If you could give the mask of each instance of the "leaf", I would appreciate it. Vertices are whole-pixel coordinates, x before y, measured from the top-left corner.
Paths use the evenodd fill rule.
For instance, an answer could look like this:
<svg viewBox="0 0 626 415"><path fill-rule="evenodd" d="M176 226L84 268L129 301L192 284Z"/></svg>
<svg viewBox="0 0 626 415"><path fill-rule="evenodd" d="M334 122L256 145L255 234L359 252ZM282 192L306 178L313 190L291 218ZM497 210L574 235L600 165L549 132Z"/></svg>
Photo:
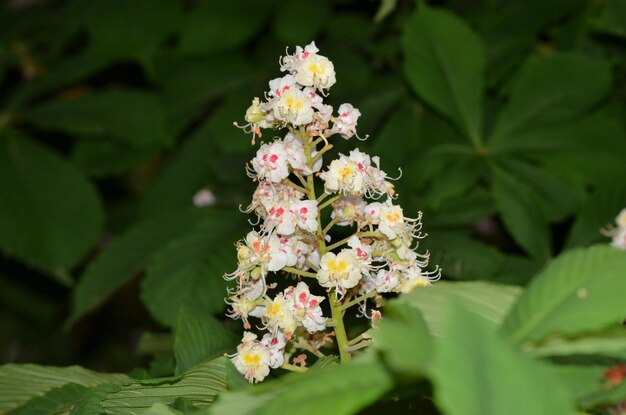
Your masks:
<svg viewBox="0 0 626 415"><path fill-rule="evenodd" d="M76 404L70 415L99 414L104 413L101 403L108 393L116 391L120 389L120 386L111 384L101 384L86 391Z"/></svg>
<svg viewBox="0 0 626 415"><path fill-rule="evenodd" d="M452 282L440 281L424 289L415 289L411 293L400 296L394 303L399 304L406 304L419 309L431 333L436 336L441 335L446 312L454 302L460 305L467 313L475 314L495 326L500 325L522 291L519 287L482 282Z"/></svg>
<svg viewBox="0 0 626 415"><path fill-rule="evenodd" d="M626 359L626 332L623 327L619 327L620 332L612 335L607 334L591 335L572 339L562 338L551 338L545 343L530 348L529 352L534 356L540 357L581 355L606 356L621 360Z"/></svg>
<svg viewBox="0 0 626 415"><path fill-rule="evenodd" d="M209 314L220 312L225 308L226 283L222 275L236 268L236 253L231 244L229 236L234 234L238 228L234 216L224 214L199 226L191 232L170 244L155 256L154 260L148 269L148 273L142 284L141 296L144 303L155 319L165 326L175 326L181 305L190 304L198 311ZM225 237L229 242L224 243Z"/></svg>
<svg viewBox="0 0 626 415"><path fill-rule="evenodd" d="M147 411L142 412L142 415L177 415L182 413L178 411L177 411L166 405L161 403L156 403L146 410Z"/></svg>
<svg viewBox="0 0 626 415"><path fill-rule="evenodd" d="M19 407L32 398L45 395L49 391L67 384L75 384L87 387L92 387L102 384L121 384L130 383L131 379L127 375L97 373L78 366L62 367L43 366L31 364L7 364L0 367L0 412L4 413Z"/></svg>
<svg viewBox="0 0 626 415"><path fill-rule="evenodd" d="M238 392L222 394L215 404L210 407L206 414L216 415L227 414L248 414L265 415L281 413L288 408L300 415L328 413L335 415L352 414L369 405L391 388L392 380L381 364L374 361L359 361L355 359L351 364L330 366L322 369L312 369L305 374L292 374L273 382Z"/></svg>
<svg viewBox="0 0 626 415"><path fill-rule="evenodd" d="M112 415L138 415L155 404L159 403L169 405L179 398L187 399L195 406L199 408L207 406L212 403L217 395L227 390L228 367L231 363L225 356L196 365L177 379L165 379L159 382L152 381L148 384L137 382L124 386L118 390L107 394L101 404L106 413Z"/></svg>
<svg viewBox="0 0 626 415"><path fill-rule="evenodd" d="M473 158L459 157L455 162L442 172L433 178L428 189L423 196L425 204L431 207L435 210L451 199L460 196L469 190L477 187L480 179L486 169L483 161L474 157Z"/></svg>
<svg viewBox="0 0 626 415"><path fill-rule="evenodd" d="M430 363L432 352L432 342L427 327L419 310L407 304L398 303L392 300L385 304L384 317L378 324L372 334L373 340L373 347L380 350L384 353L386 360L392 368L402 373L408 372L416 374L423 373Z"/></svg>
<svg viewBox="0 0 626 415"><path fill-rule="evenodd" d="M133 147L148 149L160 148L173 144L173 138L170 132L165 112L156 95L147 92L136 90L117 90L88 94L72 99L63 97L46 102L27 111L24 116L32 123L41 128L52 130L60 130L70 134L96 136L103 138L109 137L120 140Z"/></svg>
<svg viewBox="0 0 626 415"><path fill-rule="evenodd" d="M468 194L452 199L435 211L424 209L424 222L426 226L442 226L446 227L453 226L462 226L466 225L473 226L479 221L483 219L488 218L495 213L494 202L489 192L482 188L475 188Z"/></svg>
<svg viewBox="0 0 626 415"><path fill-rule="evenodd" d="M143 195L140 206L140 212L143 217L153 217L175 212L182 208L192 206L194 194L205 186L210 170L212 160L211 149L214 145L208 126L205 122L187 141L182 144L161 169L156 179Z"/></svg>
<svg viewBox="0 0 626 415"><path fill-rule="evenodd" d="M249 2L242 0L225 2L200 2L189 14L181 32L179 50L184 55L207 55L233 48L241 45L253 37L261 28L266 17L271 11L270 5L264 1Z"/></svg>
<svg viewBox="0 0 626 415"><path fill-rule="evenodd" d="M181 307L179 314L174 345L174 353L176 360L176 374L183 373L200 362L217 356L220 354L234 349L237 341L232 332L228 331L220 321L210 315L193 311L193 307Z"/></svg>
<svg viewBox="0 0 626 415"><path fill-rule="evenodd" d="M523 67L512 88L510 100L500 115L494 129L493 135L489 143L490 149L496 149L506 141L523 140L524 134L576 119L587 111L610 91L612 81L609 64L602 60L594 60L578 54L557 54L537 61L531 61Z"/></svg>
<svg viewBox="0 0 626 415"><path fill-rule="evenodd" d="M99 177L117 175L125 172L150 157L155 155L155 149L138 149L122 142L109 139L99 139L85 139L77 140L74 144L71 157L72 161L86 173L92 176Z"/></svg>
<svg viewBox="0 0 626 415"><path fill-rule="evenodd" d="M30 399L25 405L11 412L11 415L43 415L67 413L73 408L75 404L88 389L84 386L72 383L68 383L60 387L52 389L47 392L42 396Z"/></svg>
<svg viewBox="0 0 626 415"><path fill-rule="evenodd" d="M626 253L610 246L598 246L589 248L569 251L553 261L533 280L503 323L503 332L517 343L541 340L550 335L572 335L601 330L611 323L621 321L626 315L622 293L626 286L624 271L626 267Z"/></svg>
<svg viewBox="0 0 626 415"><path fill-rule="evenodd" d="M503 254L494 247L479 242L460 232L438 230L433 232L424 240L423 245L432 253L430 262L439 266L445 275L457 279L465 280L482 279L490 280L495 278L502 267L505 259Z"/></svg>
<svg viewBox="0 0 626 415"><path fill-rule="evenodd" d="M487 322L455 305L449 312L443 327L442 338L437 341L435 356L432 368L432 379L435 389L435 402L447 415L492 415L563 414L574 414L574 400L570 393L546 367L515 350Z"/></svg>
<svg viewBox="0 0 626 415"><path fill-rule="evenodd" d="M603 183L599 186L588 196L586 201L578 212L576 219L567 238L566 248L571 248L577 246L586 245L596 242L608 241L607 237L601 234L600 230L606 228L610 225L614 226L613 220L617 215L626 205L626 183L619 181L611 183Z"/></svg>
<svg viewBox="0 0 626 415"><path fill-rule="evenodd" d="M543 261L547 260L551 255L550 238L546 219L541 211L536 208L541 203L533 189L514 175L494 165L492 183L492 195L503 222L513 238L521 247L535 259Z"/></svg>
<svg viewBox="0 0 626 415"><path fill-rule="evenodd" d="M88 311L102 302L111 294L135 275L145 269L152 261L156 255L172 241L183 236L191 230L208 223L227 223L229 215L218 211L206 209L191 209L174 214L152 219L140 223L118 239L113 241L106 248L88 267L81 278L74 292L74 305L68 324L72 324Z"/></svg>
<svg viewBox="0 0 626 415"><path fill-rule="evenodd" d="M298 44L303 46L309 43L311 39L315 39L320 31L329 19L331 8L327 0L311 2L306 0L294 0L283 4L278 9L275 16L273 16L273 32L278 40L287 44ZM306 24L302 24L302 19L306 15Z"/></svg>
<svg viewBox="0 0 626 415"><path fill-rule="evenodd" d="M174 131L178 133L185 128L188 123L200 115L207 103L216 98L226 94L249 83L254 79L255 69L241 54L229 54L212 57L177 60L161 67L157 73L157 78L162 90L161 95L164 105ZM245 107L238 110L243 113ZM228 127L232 128L232 119Z"/></svg>
<svg viewBox="0 0 626 415"><path fill-rule="evenodd" d="M617 0L608 0L603 3L604 8L598 19L594 23L594 28L599 31L605 33L625 39L626 39L626 5L623 1Z"/></svg>
<svg viewBox="0 0 626 415"><path fill-rule="evenodd" d="M405 55L405 72L411 85L421 97L436 109L451 119L457 126L475 144L480 142L482 130L482 113L483 75L485 64L485 56L483 44L479 38L465 22L448 12L421 5L406 25L402 41Z"/></svg>
<svg viewBox="0 0 626 415"><path fill-rule="evenodd" d="M95 189L82 175L80 171L47 148L24 136L13 134L7 134L0 138L0 247L5 254L16 257L29 264L43 270L54 273L67 285L72 281L67 277L63 277L67 270L77 264L96 242L103 226L103 212Z"/></svg>

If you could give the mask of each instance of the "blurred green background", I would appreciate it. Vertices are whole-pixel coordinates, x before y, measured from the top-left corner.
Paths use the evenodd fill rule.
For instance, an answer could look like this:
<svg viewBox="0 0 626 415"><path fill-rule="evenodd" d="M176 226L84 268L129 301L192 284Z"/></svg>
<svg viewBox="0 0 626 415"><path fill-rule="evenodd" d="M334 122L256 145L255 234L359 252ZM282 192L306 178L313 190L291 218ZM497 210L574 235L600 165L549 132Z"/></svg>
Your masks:
<svg viewBox="0 0 626 415"><path fill-rule="evenodd" d="M605 240L600 232L626 204L626 2L618 0L456 0L427 2L433 7L414 15L414 0L226 1L159 0L5 1L0 13L0 361L60 365L77 363L100 371L126 371L149 365L153 376L172 371L171 335L183 307L193 307L222 321L224 285L220 275L235 268L234 243L248 231L247 217L236 210L248 204L254 188L243 168L257 150L232 121L241 121L252 98L263 94L270 79L280 76L277 57L313 41L334 62L338 81L327 100L335 106L348 101L362 111L358 132L371 135L367 142L336 142L340 152L356 146L381 158L383 169L393 176L399 167L404 174L396 184L407 217L423 210L427 247L448 280L490 280L522 286L553 256L566 249ZM215 195L214 207L196 208L192 197L203 188Z"/></svg>

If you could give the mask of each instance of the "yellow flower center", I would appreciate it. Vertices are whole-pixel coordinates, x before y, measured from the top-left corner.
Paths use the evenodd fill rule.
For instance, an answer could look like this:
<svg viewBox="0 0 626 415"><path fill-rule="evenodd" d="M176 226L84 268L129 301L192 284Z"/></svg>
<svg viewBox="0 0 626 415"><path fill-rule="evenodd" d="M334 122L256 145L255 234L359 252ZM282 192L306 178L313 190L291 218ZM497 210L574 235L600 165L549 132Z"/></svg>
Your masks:
<svg viewBox="0 0 626 415"><path fill-rule="evenodd" d="M385 215L386 220L393 223L398 222L401 220L401 216L400 213L396 212L390 212Z"/></svg>
<svg viewBox="0 0 626 415"><path fill-rule="evenodd" d="M287 97L285 100L285 105L291 110L299 111L303 108L303 104L302 101L295 99L292 97Z"/></svg>
<svg viewBox="0 0 626 415"><path fill-rule="evenodd" d="M261 356L257 353L252 352L248 352L243 354L242 359L246 365L252 366L255 365L259 365L261 358Z"/></svg>
<svg viewBox="0 0 626 415"><path fill-rule="evenodd" d="M308 70L316 76L320 76L321 75L325 72L325 66L318 63L312 63L308 66Z"/></svg>
<svg viewBox="0 0 626 415"><path fill-rule="evenodd" d="M267 315L271 318L272 318L279 313L280 313L281 309L282 308L280 303L276 302L274 302L268 307L267 311Z"/></svg>
<svg viewBox="0 0 626 415"><path fill-rule="evenodd" d="M347 270L348 264L345 260L336 261L332 260L330 261L329 261L327 265L329 270L334 273L343 273Z"/></svg>

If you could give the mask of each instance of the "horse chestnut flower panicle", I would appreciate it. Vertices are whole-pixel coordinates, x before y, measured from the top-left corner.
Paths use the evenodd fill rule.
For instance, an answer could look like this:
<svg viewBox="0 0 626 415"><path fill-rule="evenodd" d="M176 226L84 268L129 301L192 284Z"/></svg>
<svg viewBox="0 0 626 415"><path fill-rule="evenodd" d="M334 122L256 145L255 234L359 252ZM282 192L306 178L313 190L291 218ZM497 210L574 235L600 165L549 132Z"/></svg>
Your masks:
<svg viewBox="0 0 626 415"><path fill-rule="evenodd" d="M416 252L421 234L421 213L415 218L406 217L403 208L394 203L395 193L391 178L380 168L380 160L356 149L346 155L340 154L324 168L324 158L332 148L331 138L335 135L344 139L359 138L356 129L361 112L348 103L340 105L337 112L323 101L327 91L336 81L334 65L313 43L281 58L281 71L288 73L270 81L264 101L255 97L245 114L246 125L240 127L254 138L262 137L262 128L285 132L261 144L247 168L247 175L259 184L245 212L256 214L258 227L236 244L238 268L224 277L237 285L228 289L228 317L242 320L246 331L236 353L231 356L234 366L251 382L260 382L275 368L305 371L307 357L322 357L328 352L325 345L336 347L342 362L349 361L353 353L372 342L368 332L352 340L348 339L342 315L353 306L358 306L357 315L374 321L382 318L379 301L374 301L383 293L403 293L429 285L440 277L440 270L426 271L430 254ZM334 242L330 234L334 226L352 229L349 237ZM252 327L266 332L260 336L250 331Z"/></svg>

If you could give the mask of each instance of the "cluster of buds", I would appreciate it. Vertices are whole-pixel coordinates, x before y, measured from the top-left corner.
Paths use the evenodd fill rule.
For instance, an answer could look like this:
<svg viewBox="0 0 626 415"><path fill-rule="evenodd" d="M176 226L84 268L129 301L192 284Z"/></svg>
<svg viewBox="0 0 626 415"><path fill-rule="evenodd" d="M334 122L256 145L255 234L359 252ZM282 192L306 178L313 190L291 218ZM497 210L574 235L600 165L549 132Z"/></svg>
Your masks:
<svg viewBox="0 0 626 415"><path fill-rule="evenodd" d="M380 318L380 293L406 293L417 287L426 287L440 277L439 270L427 272L428 254L417 254L417 242L421 237L421 214L414 218L405 217L402 208L394 203L395 195L392 179L380 168L380 160L355 149L347 155L340 154L324 169L323 157L334 146L328 142L331 136L338 135L346 139L357 137L356 128L360 112L349 104L342 104L335 116L333 107L322 102L326 92L336 81L333 62L319 54L314 42L303 48L297 47L294 54L281 58L281 70L287 74L270 82L265 102L256 97L246 113L247 124L241 128L255 137L263 137L262 129L283 130L283 134L263 143L247 167L247 173L258 185L246 212L256 214L258 227L237 244L238 268L224 278L236 282L227 299L229 317L242 320L246 331L236 353L231 357L235 367L251 382L262 381L273 367L301 371L306 370L306 357L323 357L322 348L335 341L342 361L350 360L351 353L372 342L367 332L348 340L343 320L344 311L358 305L358 315L373 320ZM334 226L347 228L349 236L334 242L329 233ZM260 339L252 331L252 317L256 328L265 332Z"/></svg>
<svg viewBox="0 0 626 415"><path fill-rule="evenodd" d="M602 233L612 238L611 246L612 245L622 250L626 250L626 208L624 208L617 216L615 220L617 226L612 228L612 226L607 229L603 229Z"/></svg>

